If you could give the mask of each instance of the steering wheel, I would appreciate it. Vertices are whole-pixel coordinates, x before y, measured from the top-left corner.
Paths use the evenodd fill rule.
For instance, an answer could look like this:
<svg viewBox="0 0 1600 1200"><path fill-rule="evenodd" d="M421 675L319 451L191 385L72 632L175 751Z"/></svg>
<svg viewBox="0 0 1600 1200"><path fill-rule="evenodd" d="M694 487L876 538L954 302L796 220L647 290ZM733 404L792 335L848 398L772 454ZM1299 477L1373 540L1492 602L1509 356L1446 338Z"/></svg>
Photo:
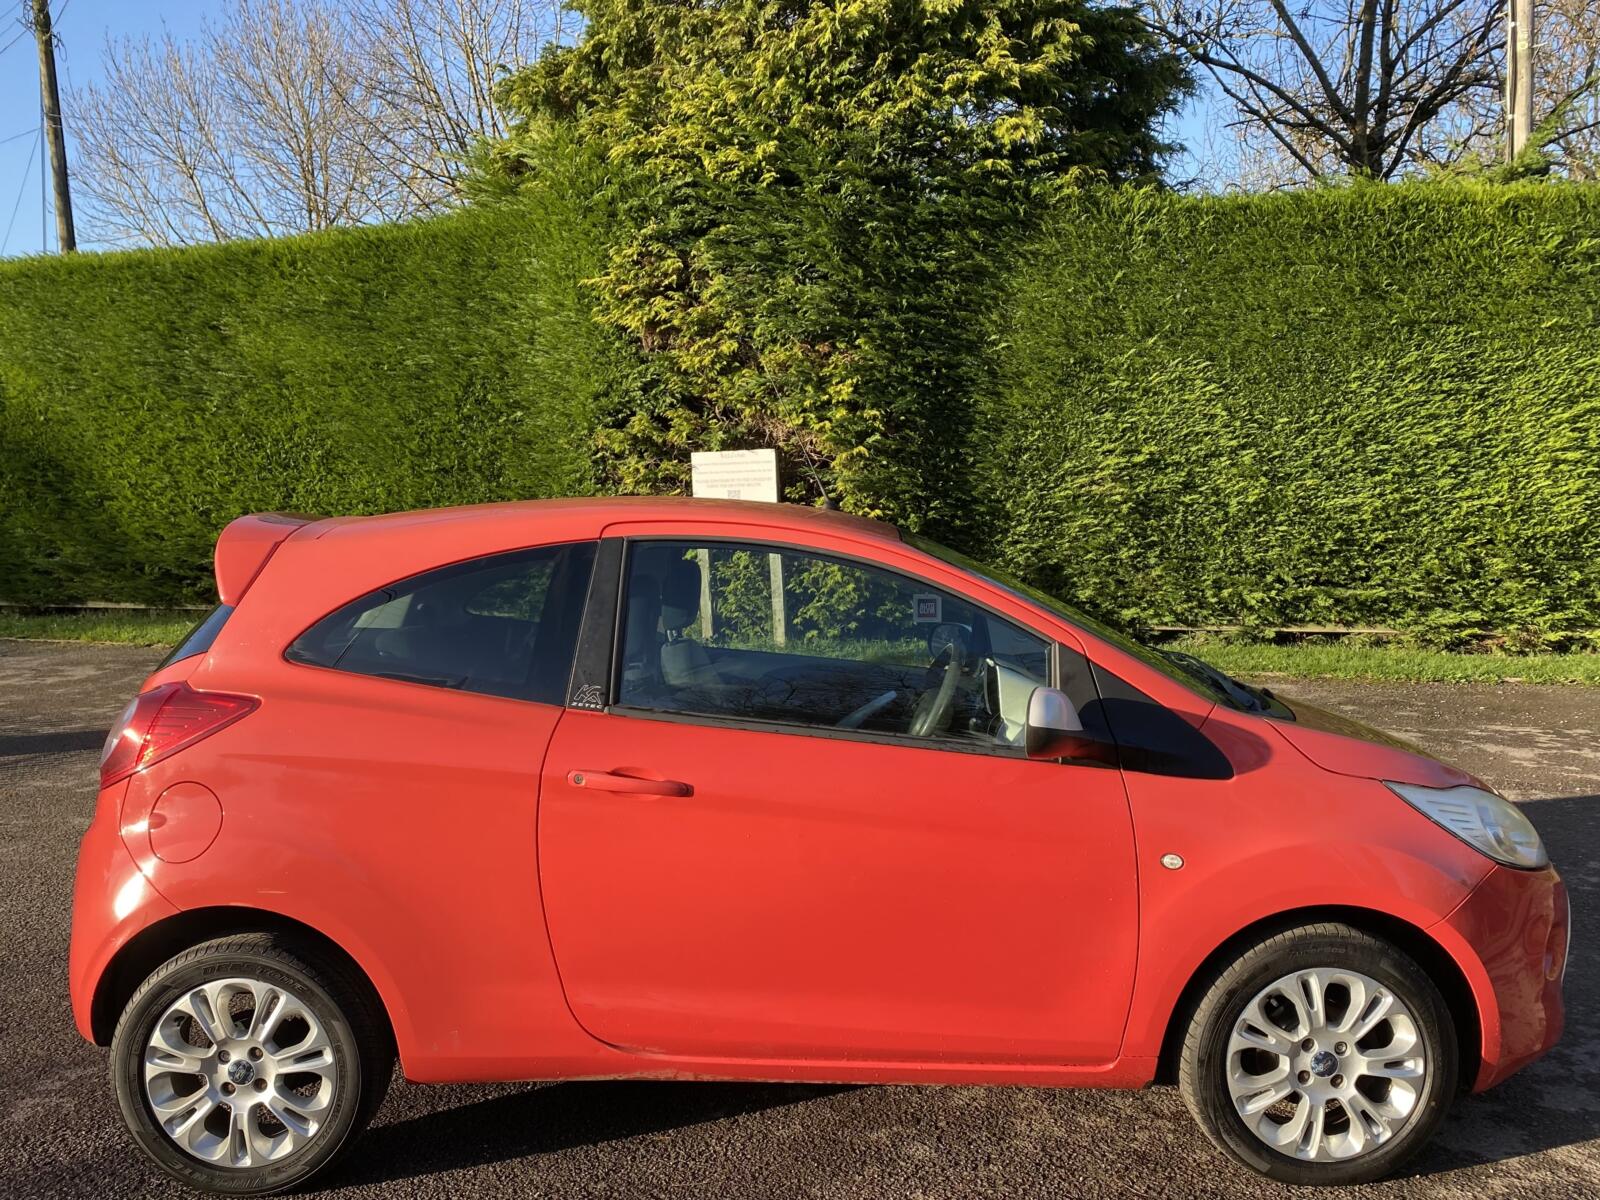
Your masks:
<svg viewBox="0 0 1600 1200"><path fill-rule="evenodd" d="M864 722L894 701L899 695L898 691L891 690L881 694L858 707L835 724L837 728L846 729L860 728Z"/></svg>
<svg viewBox="0 0 1600 1200"><path fill-rule="evenodd" d="M919 700L914 710L908 731L911 736L927 737L943 729L948 722L954 707L956 691L961 669L961 656L956 643L951 641L929 667L930 674L938 668L940 659L948 658L937 688L928 690Z"/></svg>

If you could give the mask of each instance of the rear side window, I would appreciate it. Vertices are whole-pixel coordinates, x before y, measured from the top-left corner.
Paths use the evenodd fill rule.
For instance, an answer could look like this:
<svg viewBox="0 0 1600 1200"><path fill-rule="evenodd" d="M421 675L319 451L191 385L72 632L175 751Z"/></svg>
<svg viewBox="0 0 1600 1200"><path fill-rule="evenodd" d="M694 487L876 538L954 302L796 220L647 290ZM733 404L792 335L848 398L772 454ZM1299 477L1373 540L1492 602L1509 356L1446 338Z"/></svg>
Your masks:
<svg viewBox="0 0 1600 1200"><path fill-rule="evenodd" d="M218 605L192 629L157 669L161 669L177 661L203 653L209 649L234 610L232 605Z"/></svg>
<svg viewBox="0 0 1600 1200"><path fill-rule="evenodd" d="M285 651L289 661L451 689L558 704L565 692L596 546L590 542L513 552L459 563L394 583L351 602L308 629Z"/></svg>

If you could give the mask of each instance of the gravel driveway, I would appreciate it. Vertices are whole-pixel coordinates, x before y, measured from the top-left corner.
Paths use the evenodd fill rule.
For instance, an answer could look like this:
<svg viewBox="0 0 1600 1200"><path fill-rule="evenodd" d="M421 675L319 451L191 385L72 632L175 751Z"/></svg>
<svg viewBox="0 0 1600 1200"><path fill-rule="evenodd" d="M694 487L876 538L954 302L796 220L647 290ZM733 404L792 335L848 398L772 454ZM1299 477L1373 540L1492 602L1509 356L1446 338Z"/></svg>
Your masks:
<svg viewBox="0 0 1600 1200"><path fill-rule="evenodd" d="M823 1198L1280 1196L1294 1191L1235 1171L1207 1146L1172 1089L1103 1093L991 1088L817 1087L731 1084L607 1083L428 1088L396 1083L370 1131L321 1182L330 1195L390 1196ZM80 1041L71 1023L64 980L70 894L77 840L89 820L98 750L105 730L161 653L142 649L0 641L0 1196L170 1196L174 1189L133 1151L108 1092L105 1053ZM1314 700L1407 736L1525 801L1573 891L1575 934L1567 1036L1554 1053L1490 1094L1461 1102L1435 1145L1400 1180L1346 1194L1377 1197L1600 1197L1600 689L1282 683L1281 692Z"/></svg>

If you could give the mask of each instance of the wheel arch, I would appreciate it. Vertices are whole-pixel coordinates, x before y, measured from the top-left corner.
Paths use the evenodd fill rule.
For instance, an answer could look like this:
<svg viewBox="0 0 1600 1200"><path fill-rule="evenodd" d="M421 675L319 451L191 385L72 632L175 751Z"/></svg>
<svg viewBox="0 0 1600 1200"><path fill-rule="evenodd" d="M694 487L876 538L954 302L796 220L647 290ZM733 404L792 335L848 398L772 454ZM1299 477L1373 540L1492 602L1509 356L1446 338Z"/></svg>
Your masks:
<svg viewBox="0 0 1600 1200"><path fill-rule="evenodd" d="M1207 988L1232 960L1259 942L1295 927L1322 922L1339 922L1393 944L1417 962L1439 988L1454 1023L1459 1053L1461 1086L1466 1089L1478 1075L1482 1050L1481 1018L1472 987L1454 957L1424 929L1391 914L1358 906L1326 905L1294 909L1262 918L1235 932L1212 951L1192 973L1169 1014L1157 1065L1155 1083L1176 1083L1178 1064L1188 1026Z"/></svg>
<svg viewBox="0 0 1600 1200"><path fill-rule="evenodd" d="M90 1018L94 1044L109 1047L121 1012L144 979L162 963L189 948L214 938L247 933L275 933L294 937L343 967L357 984L367 990L368 998L385 1023L383 1034L392 1049L396 1043L395 1021L381 991L362 964L334 939L306 923L273 911L241 906L218 906L184 910L146 927L120 947L101 973L91 999Z"/></svg>

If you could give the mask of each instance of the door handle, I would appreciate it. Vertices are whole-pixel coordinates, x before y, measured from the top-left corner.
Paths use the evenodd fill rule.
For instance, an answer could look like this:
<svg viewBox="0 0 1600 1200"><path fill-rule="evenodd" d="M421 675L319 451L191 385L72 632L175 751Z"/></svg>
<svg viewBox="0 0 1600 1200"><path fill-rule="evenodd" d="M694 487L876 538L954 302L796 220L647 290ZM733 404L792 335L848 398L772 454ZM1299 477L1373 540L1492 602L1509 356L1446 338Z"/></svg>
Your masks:
<svg viewBox="0 0 1600 1200"><path fill-rule="evenodd" d="M658 780L604 771L572 770L567 777L569 783L576 787L616 793L684 797L692 794L691 786L682 782L670 780Z"/></svg>

